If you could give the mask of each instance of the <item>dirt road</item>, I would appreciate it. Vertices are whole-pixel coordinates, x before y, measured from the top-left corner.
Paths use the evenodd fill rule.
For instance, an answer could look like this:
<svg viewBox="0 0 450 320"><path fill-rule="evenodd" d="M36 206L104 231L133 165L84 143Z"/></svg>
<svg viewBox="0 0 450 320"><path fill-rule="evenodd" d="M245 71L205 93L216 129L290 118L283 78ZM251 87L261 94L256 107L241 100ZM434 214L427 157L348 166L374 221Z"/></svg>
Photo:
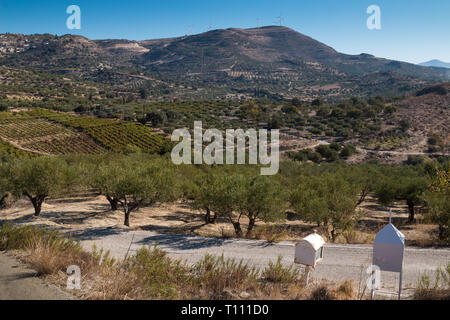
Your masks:
<svg viewBox="0 0 450 320"><path fill-rule="evenodd" d="M110 228L106 229L92 229L75 232L71 235L79 239L86 250L90 250L93 244L111 251L112 255L118 258L123 258L130 247L129 255L133 254L144 245L157 245L168 252L169 256L176 258L181 258L191 263L195 263L207 253L218 255L224 254L226 258L242 259L250 264L263 268L271 261L275 261L280 255L284 264L291 264L294 259L294 242L283 242L276 244L271 244L265 241L211 238L206 238L172 234L162 234L150 231L126 231L120 228ZM357 287L362 280L364 286L367 277L366 270L371 263L372 245L342 245L328 244L325 249L323 263L316 268L311 275L316 281L320 279L338 282L351 279ZM404 266L403 285L405 289L413 288L422 274L427 273L433 278L435 269L439 266L443 266L450 262L450 249L428 249L406 248L404 259ZM386 272L382 272L382 287L388 290L394 290L398 283L398 274Z"/></svg>
<svg viewBox="0 0 450 320"><path fill-rule="evenodd" d="M30 269L17 261L17 259L5 253L0 252L0 300L67 300L72 298L70 295L64 292L56 286L47 284L41 279L36 276L36 271Z"/></svg>

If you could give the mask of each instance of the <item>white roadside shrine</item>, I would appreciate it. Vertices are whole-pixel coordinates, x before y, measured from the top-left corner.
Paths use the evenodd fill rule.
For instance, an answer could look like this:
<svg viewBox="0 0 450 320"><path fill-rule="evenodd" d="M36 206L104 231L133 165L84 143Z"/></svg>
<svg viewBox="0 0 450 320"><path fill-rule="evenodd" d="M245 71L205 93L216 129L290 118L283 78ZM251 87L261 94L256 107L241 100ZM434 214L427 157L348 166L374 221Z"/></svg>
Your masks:
<svg viewBox="0 0 450 320"><path fill-rule="evenodd" d="M401 300L402 282L402 275L405 241L405 236L392 224L390 219L389 224L385 227L376 235L373 246L373 254L372 265L378 267L381 271L395 272L399 273L399 284L398 299ZM371 294L373 299L375 292L375 286L372 286L372 290Z"/></svg>

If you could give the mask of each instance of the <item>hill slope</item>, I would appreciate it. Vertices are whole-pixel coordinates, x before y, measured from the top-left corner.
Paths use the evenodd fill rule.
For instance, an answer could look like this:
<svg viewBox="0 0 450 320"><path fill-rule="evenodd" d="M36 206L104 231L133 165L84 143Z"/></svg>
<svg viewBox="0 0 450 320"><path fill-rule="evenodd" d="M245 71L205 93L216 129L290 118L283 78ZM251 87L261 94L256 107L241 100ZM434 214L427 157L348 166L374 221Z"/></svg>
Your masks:
<svg viewBox="0 0 450 320"><path fill-rule="evenodd" d="M269 26L260 28L215 30L196 35L175 38L140 41L118 40L92 40L79 36L67 35L60 37L49 35L33 35L29 36L9 34L1 35L0 65L16 68L32 68L38 71L62 74L82 80L91 80L99 83L132 88L142 87L151 88L160 85L164 86L163 94L173 97L190 95L212 98L225 95L268 96L290 97L299 96L308 100L320 96L337 97L353 95L375 95L387 92L393 94L404 93L438 81L450 79L450 71L443 68L427 68L407 63L379 58L366 54L354 55L341 54L332 48L309 37L286 27Z"/></svg>

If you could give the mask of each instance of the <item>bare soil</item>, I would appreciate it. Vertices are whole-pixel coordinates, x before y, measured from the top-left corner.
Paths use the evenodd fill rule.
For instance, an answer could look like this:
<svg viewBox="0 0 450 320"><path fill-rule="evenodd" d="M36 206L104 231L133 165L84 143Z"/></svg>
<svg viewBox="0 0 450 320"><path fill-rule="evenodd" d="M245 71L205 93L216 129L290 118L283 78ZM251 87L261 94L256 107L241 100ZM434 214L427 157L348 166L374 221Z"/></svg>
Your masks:
<svg viewBox="0 0 450 320"><path fill-rule="evenodd" d="M104 197L93 194L81 194L70 198L49 200L44 203L41 216L36 218L31 204L25 199L18 200L12 207L0 211L0 223L9 221L20 224L29 224L54 227L63 230L117 227L129 229L123 226L124 215L122 211L111 211L108 201ZM232 225L225 219L218 219L215 224L204 224L204 213L192 210L187 203L177 202L170 204L161 204L151 207L145 207L131 214L131 229L211 237L231 238L235 236ZM366 244L372 243L376 233L384 227L389 221L389 215L385 208L381 206L373 199L369 197L360 207L362 217L357 226L353 230L338 238L337 243ZM393 208L393 222L406 237L406 244L412 246L429 246L444 245L437 240L438 226L426 223L419 212L415 223L411 224L407 223L408 214L407 207L401 203L397 203ZM278 223L257 223L252 238L266 240L273 242L285 240L296 241L301 239L315 230L317 226L297 220L293 214L288 212L286 221ZM242 218L242 228L246 229L248 221Z"/></svg>

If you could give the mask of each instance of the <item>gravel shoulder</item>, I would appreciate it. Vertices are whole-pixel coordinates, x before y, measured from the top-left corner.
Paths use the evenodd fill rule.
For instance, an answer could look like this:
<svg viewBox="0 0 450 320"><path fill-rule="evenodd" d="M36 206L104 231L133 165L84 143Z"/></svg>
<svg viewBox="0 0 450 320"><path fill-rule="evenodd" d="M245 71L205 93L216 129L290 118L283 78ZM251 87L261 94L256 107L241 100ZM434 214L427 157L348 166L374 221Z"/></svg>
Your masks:
<svg viewBox="0 0 450 320"><path fill-rule="evenodd" d="M29 268L20 262L14 257L4 252L0 252L0 300L71 300L73 297L56 286L46 283L41 279L37 277L36 271Z"/></svg>

